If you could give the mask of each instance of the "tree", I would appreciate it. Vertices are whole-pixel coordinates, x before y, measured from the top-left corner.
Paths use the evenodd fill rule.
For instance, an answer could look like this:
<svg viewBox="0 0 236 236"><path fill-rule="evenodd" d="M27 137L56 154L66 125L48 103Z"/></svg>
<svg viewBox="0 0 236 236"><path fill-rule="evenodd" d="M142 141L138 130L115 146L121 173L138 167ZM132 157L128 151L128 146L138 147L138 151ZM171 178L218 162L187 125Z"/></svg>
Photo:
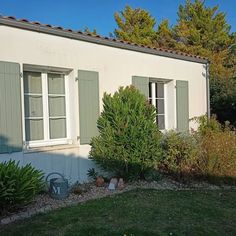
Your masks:
<svg viewBox="0 0 236 236"><path fill-rule="evenodd" d="M173 31L170 27L169 25L169 21L166 19L167 20L163 20L158 26L158 28L156 32L156 43L158 47L167 48L175 48L175 46L176 42L174 38Z"/></svg>
<svg viewBox="0 0 236 236"><path fill-rule="evenodd" d="M147 170L157 167L161 156L160 142L161 134L155 122L155 108L147 102L145 96L140 93L137 89L132 86L131 87L121 88L113 95L105 94L103 98L103 106L104 110L98 120L97 124L99 132L99 136L92 139L91 146L90 158L103 169L106 171L110 171L123 178L135 179L144 178L144 175Z"/></svg>
<svg viewBox="0 0 236 236"><path fill-rule="evenodd" d="M92 32L89 28L90 27L85 27L84 32L88 34L97 35L97 30L94 28Z"/></svg>
<svg viewBox="0 0 236 236"><path fill-rule="evenodd" d="M145 10L138 8L133 10L130 6L126 6L124 10L119 13L115 13L115 19L118 26L114 33L117 38L125 41L129 41L134 43L148 45L152 45L154 40L155 40L156 34L154 29L156 22L154 18Z"/></svg>
<svg viewBox="0 0 236 236"><path fill-rule="evenodd" d="M115 36L120 39L126 40L134 43L143 44L153 47L160 47L169 48L209 58L210 64L211 107L213 112L219 117L220 121L229 120L236 125L234 98L235 100L236 56L236 32L230 34L230 26L227 22L225 13L219 11L219 6L207 7L203 0L194 0L196 1L185 0L187 1L179 6L177 24L170 28L168 20L162 21L155 30L155 20L147 11L140 9L133 9L128 6L120 14L116 13L115 18L119 28L115 30Z"/></svg>
<svg viewBox="0 0 236 236"><path fill-rule="evenodd" d="M210 73L211 77L224 79L232 77L232 71L227 66L227 62L231 55L229 47L232 43L232 39L230 36L230 27L226 20L226 14L218 11L219 7L217 6L211 7L207 7L204 5L204 1L198 0L191 2L190 0L186 0L185 5L180 5L178 13L178 20L176 25L174 28L174 37L177 43L176 48L182 51L189 53L207 57L209 58L211 62Z"/></svg>

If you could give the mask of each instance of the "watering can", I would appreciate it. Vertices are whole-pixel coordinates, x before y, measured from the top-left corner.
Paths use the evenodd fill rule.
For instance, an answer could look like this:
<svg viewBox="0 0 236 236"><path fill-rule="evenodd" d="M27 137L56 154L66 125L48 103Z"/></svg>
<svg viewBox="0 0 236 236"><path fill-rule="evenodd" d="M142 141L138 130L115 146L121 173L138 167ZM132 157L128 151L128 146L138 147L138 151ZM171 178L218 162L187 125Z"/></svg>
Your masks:
<svg viewBox="0 0 236 236"><path fill-rule="evenodd" d="M47 183L49 178L49 177L53 175L56 175L60 176L56 178L51 178L49 182L49 194L52 198L57 199L64 199L68 197L69 193L69 189L68 180L64 178L65 177L61 174L57 172L53 172L49 174L48 175L46 178Z"/></svg>

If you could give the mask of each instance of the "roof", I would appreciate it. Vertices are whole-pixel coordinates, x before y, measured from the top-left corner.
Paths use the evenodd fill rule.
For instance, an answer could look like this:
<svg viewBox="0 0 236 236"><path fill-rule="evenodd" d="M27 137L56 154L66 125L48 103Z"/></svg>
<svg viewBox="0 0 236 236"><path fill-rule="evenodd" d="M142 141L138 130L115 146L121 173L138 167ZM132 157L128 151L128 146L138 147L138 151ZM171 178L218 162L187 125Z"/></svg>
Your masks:
<svg viewBox="0 0 236 236"><path fill-rule="evenodd" d="M182 52L168 49L160 48L156 48L137 44L125 41L93 34L87 33L81 31L77 31L70 29L65 29L59 26L53 26L49 24L43 24L39 22L32 22L26 19L17 19L12 16L0 16L0 25L4 25L12 27L44 33L64 37L84 41L92 43L124 49L129 50L150 54L173 58L188 61L206 64L209 60L207 58L189 54Z"/></svg>

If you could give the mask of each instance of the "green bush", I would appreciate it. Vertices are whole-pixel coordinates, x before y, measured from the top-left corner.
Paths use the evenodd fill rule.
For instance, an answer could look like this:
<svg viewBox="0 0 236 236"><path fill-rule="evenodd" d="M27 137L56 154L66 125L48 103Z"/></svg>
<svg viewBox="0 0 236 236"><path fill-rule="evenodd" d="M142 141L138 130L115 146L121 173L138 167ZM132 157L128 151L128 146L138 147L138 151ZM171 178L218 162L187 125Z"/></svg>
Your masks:
<svg viewBox="0 0 236 236"><path fill-rule="evenodd" d="M29 164L23 167L19 167L19 162L17 163L11 160L7 162L0 163L0 208L1 212L9 211L14 210L27 204L30 203L33 198L42 190L44 186L43 177L43 173L40 171L34 168Z"/></svg>
<svg viewBox="0 0 236 236"><path fill-rule="evenodd" d="M169 131L169 132L163 135L162 141L161 143L163 155L162 153L162 159L160 163L160 169L164 171L166 173L171 174L178 178L183 177L184 174L192 174L193 171L192 166L195 160L198 153L197 145L196 144L196 140L189 134L182 133L178 133L174 131Z"/></svg>
<svg viewBox="0 0 236 236"><path fill-rule="evenodd" d="M227 124L223 126L213 116L210 120L205 116L194 119L199 123L198 130L188 134L182 134L171 131L163 135L161 144L163 153L159 168L166 173L182 181L190 180L193 178L198 179L202 179L219 184L223 183L230 184L236 184L236 135Z"/></svg>
<svg viewBox="0 0 236 236"><path fill-rule="evenodd" d="M199 174L205 176L209 179L219 181L232 183L236 183L236 135L234 131L231 131L228 125L221 126L213 116L206 124L204 117L199 120L200 124L199 128L194 135L198 141L198 146L199 152L198 157L195 163L196 167L198 170Z"/></svg>
<svg viewBox="0 0 236 236"><path fill-rule="evenodd" d="M160 139L161 135L154 121L155 119L155 108L147 102L145 96L141 94L138 90L131 86L132 87L120 88L113 96L105 93L103 99L104 109L97 123L100 136L92 138L91 147L90 158L96 162L103 170L112 172L116 175L123 177L123 178L134 179L144 178L144 174L147 169L154 168L158 165L161 153L160 144Z"/></svg>

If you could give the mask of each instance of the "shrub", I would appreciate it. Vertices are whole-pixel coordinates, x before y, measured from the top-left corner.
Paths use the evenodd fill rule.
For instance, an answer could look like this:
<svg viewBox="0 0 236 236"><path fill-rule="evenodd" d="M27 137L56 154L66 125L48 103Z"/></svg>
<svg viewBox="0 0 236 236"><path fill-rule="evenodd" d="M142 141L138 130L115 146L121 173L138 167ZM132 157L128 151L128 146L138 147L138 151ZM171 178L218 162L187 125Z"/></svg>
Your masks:
<svg viewBox="0 0 236 236"><path fill-rule="evenodd" d="M144 178L144 174L147 169L156 167L159 161L161 153L160 146L160 139L161 135L154 121L155 119L155 108L147 102L144 95L140 94L138 90L131 86L132 87L120 88L113 96L109 94L104 94L103 103L104 109L97 123L100 135L92 139L91 146L90 158L96 162L103 170L112 172L119 176L130 179Z"/></svg>
<svg viewBox="0 0 236 236"><path fill-rule="evenodd" d="M42 190L44 186L43 177L43 173L40 171L34 168L29 164L23 167L19 167L19 162L17 163L11 160L8 162L0 163L0 208L1 212L7 211L14 210L27 204L30 203L33 198Z"/></svg>
<svg viewBox="0 0 236 236"><path fill-rule="evenodd" d="M186 174L192 174L193 171L192 166L193 165L197 155L198 151L196 145L196 140L191 135L184 133L178 133L174 131L170 131L164 135L161 143L163 155L162 153L162 159L160 163L160 168L165 172L179 178Z"/></svg>
<svg viewBox="0 0 236 236"><path fill-rule="evenodd" d="M199 153L198 157L195 163L200 175L206 176L209 179L215 180L219 181L220 179L224 182L236 183L236 136L235 132L231 131L227 125L223 127L217 122L215 118L209 120L207 125L202 128L203 126L200 119L200 125L198 130L195 134L195 137L198 139ZM217 124L218 128L212 128L213 124Z"/></svg>

